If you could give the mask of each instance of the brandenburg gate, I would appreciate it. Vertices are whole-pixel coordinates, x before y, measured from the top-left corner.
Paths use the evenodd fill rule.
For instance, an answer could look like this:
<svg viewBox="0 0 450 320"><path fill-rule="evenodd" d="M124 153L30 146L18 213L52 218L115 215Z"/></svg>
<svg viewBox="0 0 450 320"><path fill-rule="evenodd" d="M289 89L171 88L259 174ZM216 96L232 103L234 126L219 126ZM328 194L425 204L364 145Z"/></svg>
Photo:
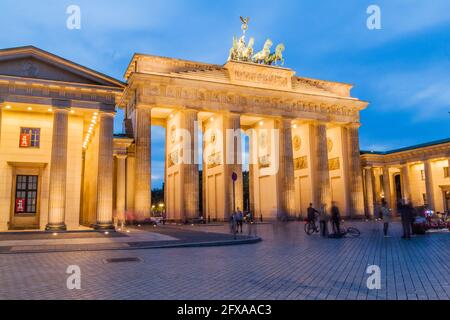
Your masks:
<svg viewBox="0 0 450 320"><path fill-rule="evenodd" d="M149 218L151 213L151 125L163 126L166 131L165 166L165 196L167 220L184 221L199 217L200 199L203 199L203 217L215 220L227 220L234 207L232 173L237 173L235 202L238 208L243 209L242 136L249 136L249 169L250 209L256 217L262 216L266 219L303 216L310 202L317 208L325 205L328 211L334 201L345 216L364 217L364 197L358 133L360 124L360 111L367 107L367 103L351 96L351 85L296 76L296 71L277 65L284 62L282 56L285 45L279 44L271 54L272 41L267 40L261 52L253 53L253 37L247 44L245 40L248 20L243 19L244 34L240 39L234 38L229 60L223 66L141 54L135 54L124 75L128 83L119 105L125 112L125 125L128 135L134 137L134 143L128 148L125 170L127 207L141 218ZM202 156L198 157L198 131L203 135ZM202 187L199 183L200 163L202 163Z"/></svg>

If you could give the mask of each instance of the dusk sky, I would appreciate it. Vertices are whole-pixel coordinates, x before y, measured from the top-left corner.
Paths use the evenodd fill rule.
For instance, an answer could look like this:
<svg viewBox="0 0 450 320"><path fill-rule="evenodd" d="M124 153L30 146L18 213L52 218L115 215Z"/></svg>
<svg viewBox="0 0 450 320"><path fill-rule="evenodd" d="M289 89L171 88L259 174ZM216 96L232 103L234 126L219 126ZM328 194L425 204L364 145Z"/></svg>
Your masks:
<svg viewBox="0 0 450 320"><path fill-rule="evenodd" d="M360 0L305 0L264 2L260 1L175 1L171 0L157 1L79 1L43 0L39 1L1 0L0 47L4 48L28 45L33 45L121 80L133 53L138 52L217 64L225 64L233 36L241 33L239 15L251 17L248 35L256 38L256 49L260 49L267 38L286 45L286 66L297 71L296 75L355 84L352 95L370 103L369 108L362 113L361 149L382 151L450 137L450 0L374 0L370 1ZM366 25L368 5L377 4L381 9L382 30L369 30ZM81 9L81 30L66 29L66 10L69 5L78 5ZM153 161L154 186L161 185L163 162L162 156L154 156ZM152 143L153 153L163 146L163 132L155 128ZM121 131L121 116L116 119L116 133Z"/></svg>

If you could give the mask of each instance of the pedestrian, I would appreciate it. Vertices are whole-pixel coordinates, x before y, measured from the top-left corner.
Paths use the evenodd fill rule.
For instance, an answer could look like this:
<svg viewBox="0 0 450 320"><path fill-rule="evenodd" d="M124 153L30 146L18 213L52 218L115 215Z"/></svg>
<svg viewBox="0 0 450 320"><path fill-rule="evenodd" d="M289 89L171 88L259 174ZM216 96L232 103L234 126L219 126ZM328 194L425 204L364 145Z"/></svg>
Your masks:
<svg viewBox="0 0 450 320"><path fill-rule="evenodd" d="M244 217L243 213L240 209L238 206L236 215L237 225L237 231L238 233L240 228L240 233L243 233L243 225Z"/></svg>
<svg viewBox="0 0 450 320"><path fill-rule="evenodd" d="M388 204L385 200L383 200L381 210L382 217L384 224L384 237L386 238L390 236L388 236L389 228L392 218L392 212Z"/></svg>
<svg viewBox="0 0 450 320"><path fill-rule="evenodd" d="M314 207L313 209L313 204L311 202L307 210L307 221L313 225L314 229L315 230L317 231L318 229L316 225L316 223L317 215L320 213Z"/></svg>
<svg viewBox="0 0 450 320"><path fill-rule="evenodd" d="M411 232L412 234L411 227L411 213L412 209L411 204L407 202L400 205L400 211L402 223L403 230L403 234L402 238L405 239L411 239Z"/></svg>
<svg viewBox="0 0 450 320"><path fill-rule="evenodd" d="M328 216L326 210L326 204L322 204L321 208L319 212L320 228L320 230L322 237L328 237Z"/></svg>
<svg viewBox="0 0 450 320"><path fill-rule="evenodd" d="M237 232L237 217L235 212L233 212L230 217L229 221L230 225L230 233L231 233L235 236Z"/></svg>
<svg viewBox="0 0 450 320"><path fill-rule="evenodd" d="M333 202L331 210L331 216L333 231L335 235L341 235L340 224L341 218L339 209L336 202Z"/></svg>

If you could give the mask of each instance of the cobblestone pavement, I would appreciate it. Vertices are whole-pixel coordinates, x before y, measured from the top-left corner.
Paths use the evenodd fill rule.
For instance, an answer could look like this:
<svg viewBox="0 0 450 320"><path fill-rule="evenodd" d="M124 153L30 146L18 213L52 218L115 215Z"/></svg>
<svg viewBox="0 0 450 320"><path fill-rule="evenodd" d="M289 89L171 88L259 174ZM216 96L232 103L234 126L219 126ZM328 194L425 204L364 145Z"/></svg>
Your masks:
<svg viewBox="0 0 450 320"><path fill-rule="evenodd" d="M210 299L232 300L253 299L355 299L359 300L374 299L450 299L450 233L436 234L414 238L409 241L400 239L400 225L393 224L393 238L383 238L380 224L359 222L347 224L357 226L362 232L362 237L355 239L322 239L317 236L308 237L304 235L302 223L259 225L256 233L265 240L258 244L229 247L165 249L145 250L60 253L8 255L0 255L0 299ZM382 271L382 290L368 290L366 268L370 265L379 265ZM66 286L67 276L66 271L69 265L78 265L81 269L81 290L68 290ZM114 263L105 263L106 258L140 258L142 262ZM195 227L204 231L226 231L226 226L220 227Z"/></svg>

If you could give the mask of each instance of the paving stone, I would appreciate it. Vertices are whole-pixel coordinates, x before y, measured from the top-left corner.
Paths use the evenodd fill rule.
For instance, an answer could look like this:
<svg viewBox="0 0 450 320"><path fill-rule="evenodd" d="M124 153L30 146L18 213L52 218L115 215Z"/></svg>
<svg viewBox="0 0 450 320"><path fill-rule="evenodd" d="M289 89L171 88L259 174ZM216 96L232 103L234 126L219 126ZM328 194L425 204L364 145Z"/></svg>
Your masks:
<svg viewBox="0 0 450 320"><path fill-rule="evenodd" d="M255 299L288 299L292 300L337 299L375 299L450 300L449 256L450 234L434 234L407 241L400 239L400 224L392 225L392 238L385 239L382 234L382 225L362 222L346 222L357 227L363 232L360 239L322 239L317 236L307 237L303 231L303 223L257 225L257 234L263 238L263 243L230 247L214 247L116 251L80 252L0 255L0 299L174 299L179 300L212 299L240 300ZM379 265L382 272L382 290L368 290L366 269L369 265ZM220 238L229 239L228 226L200 227L182 227L193 238L201 236L197 232L222 233ZM66 271L69 265L78 265L81 270L81 290L68 290L66 286L68 275ZM141 258L141 263L104 264L105 259L128 258ZM166 234L172 237L174 231L168 230Z"/></svg>

